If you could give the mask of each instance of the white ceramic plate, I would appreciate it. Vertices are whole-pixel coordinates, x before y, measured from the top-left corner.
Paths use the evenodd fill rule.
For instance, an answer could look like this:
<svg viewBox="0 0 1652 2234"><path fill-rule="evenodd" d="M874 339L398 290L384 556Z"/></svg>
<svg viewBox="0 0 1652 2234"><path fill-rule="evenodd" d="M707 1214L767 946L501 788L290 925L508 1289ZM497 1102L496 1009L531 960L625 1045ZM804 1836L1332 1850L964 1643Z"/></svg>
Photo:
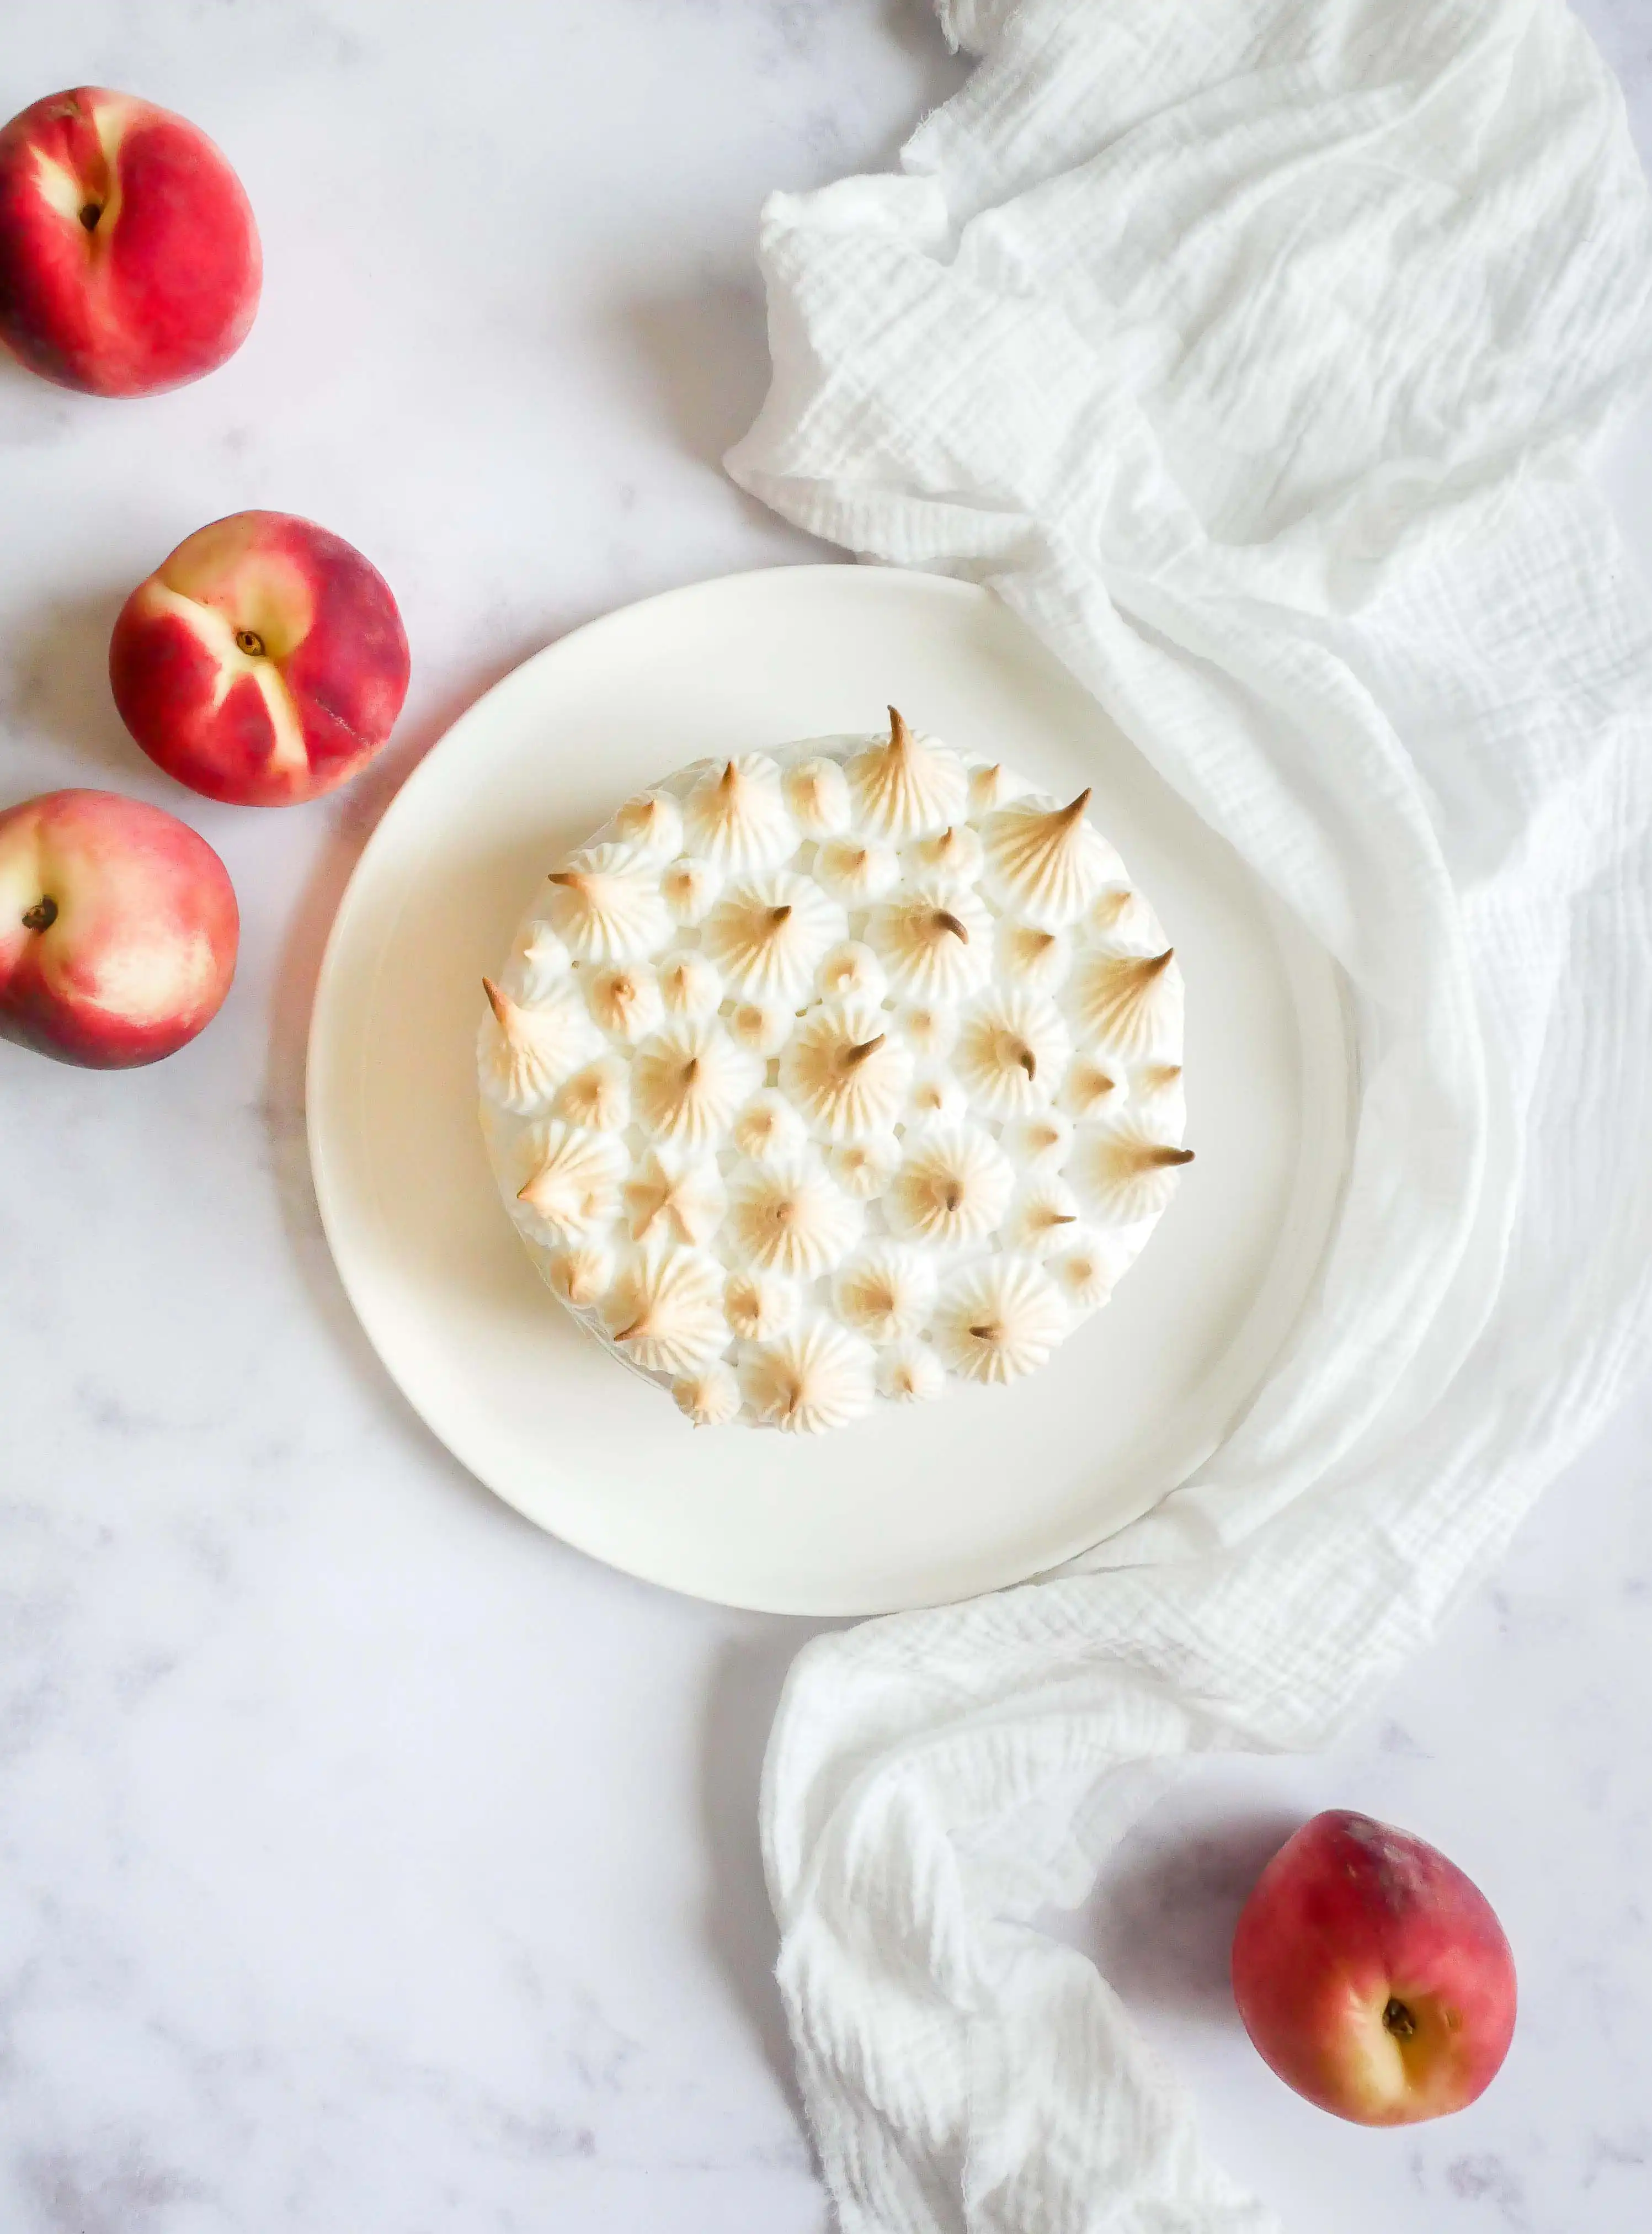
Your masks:
<svg viewBox="0 0 1652 2234"><path fill-rule="evenodd" d="M846 1615L942 1602L1021 1580L1082 1551L1146 1510L1211 1453L1252 1397L1291 1329L1322 1252L1345 1161L1349 1050L1335 972L1303 948L1229 848L1168 789L1032 636L989 593L944 578L853 566L806 566L733 578L674 592L596 622L533 657L473 707L418 767L376 829L339 910L320 980L309 1053L309 1136L320 1209L344 1285L385 1365L435 1434L485 1483L539 1525L613 1565L696 1596L762 1610ZM1171 931L1186 977L1188 1137L1198 1157L1139 1265L1042 1371L1009 1389L966 1390L813 1440L746 1429L698 1432L580 1330L539 1282L500 1207L482 1150L473 1068L482 974L498 968L538 879L631 791L702 754L749 751L798 736L876 728L891 701L922 727L996 754L1063 796L1093 784L1095 813Z"/></svg>

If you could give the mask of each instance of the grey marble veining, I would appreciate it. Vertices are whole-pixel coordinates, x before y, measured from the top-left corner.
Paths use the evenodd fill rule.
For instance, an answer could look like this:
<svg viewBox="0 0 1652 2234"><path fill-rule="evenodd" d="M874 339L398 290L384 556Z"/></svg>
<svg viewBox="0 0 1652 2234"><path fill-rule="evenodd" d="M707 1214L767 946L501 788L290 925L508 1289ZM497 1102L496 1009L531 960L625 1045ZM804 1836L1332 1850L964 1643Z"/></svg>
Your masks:
<svg viewBox="0 0 1652 2234"><path fill-rule="evenodd" d="M959 79L917 0L83 0L10 12L0 65L0 112L77 81L121 84L191 114L231 151L259 210L269 284L253 339L222 374L176 396L119 407L64 395L0 367L0 725L7 800L62 782L108 783L185 812L225 855L245 906L244 970L229 1009L196 1048L155 1071L108 1079L0 1053L0 2226L8 2234L814 2234L826 2222L790 2080L753 1822L757 1769L778 1684L807 1626L716 1612L630 1583L540 1537L467 1481L389 1387L341 1295L318 1231L302 1142L303 1036L325 926L358 849L405 770L479 689L554 635L611 605L708 573L822 555L730 487L715 462L760 399L767 365L751 238L762 193L885 160L917 115ZM1145 2023L1187 2069L1218 2146L1302 2229L1624 2230L1652 2221L1652 1958L1646 1919L1652 1773L1642 1716L1652 1589L1644 1403L1549 1499L1501 1575L1335 1758L1202 1776L1140 1829L1071 1930L1104 1955ZM1492 1892L1520 1954L1527 2013L1505 2077L1473 2113L1414 2135L1366 2136L1316 2116L1274 2084L1237 2035L1221 1979L1231 1917L1271 1836L1303 1810L1345 1802L1387 1813L1440 1839ZM102 680L107 632L124 591L194 525L259 503L316 514L369 551L398 591L415 651L408 715L383 764L338 801L264 815L186 800L126 741ZM1593 0L1589 10L1652 146L1652 33L1641 0ZM1642 431L1613 481L1641 549L1652 552L1652 434Z"/></svg>

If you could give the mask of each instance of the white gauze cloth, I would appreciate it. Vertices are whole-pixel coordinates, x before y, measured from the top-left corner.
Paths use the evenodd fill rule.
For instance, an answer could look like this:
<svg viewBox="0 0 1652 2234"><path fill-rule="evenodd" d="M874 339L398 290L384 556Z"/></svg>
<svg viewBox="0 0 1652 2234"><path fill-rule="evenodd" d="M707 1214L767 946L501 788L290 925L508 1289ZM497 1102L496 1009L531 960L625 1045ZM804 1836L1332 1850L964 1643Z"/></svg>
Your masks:
<svg viewBox="0 0 1652 2234"><path fill-rule="evenodd" d="M884 1619L813 1643L793 1670L767 1757L762 1834L782 1943L779 1970L819 2152L848 2234L1224 2234L1274 2222L1203 2156L1187 2109L1091 1964L1034 1928L1040 1909L1082 1898L1106 1851L1179 1759L1208 1749L1322 1747L1430 1633L1649 1359L1652 1184L1652 629L1585 457L1648 369L1652 230L1616 88L1558 0L944 0L945 29L983 57L964 90L917 132L897 174L773 199L762 223L774 384L730 472L792 520L865 554L990 583L1341 963L1356 1009L1361 1075L1350 1182L1322 1282L1291 1354L1219 1454L1152 1514L1056 1577L960 1607Z"/></svg>

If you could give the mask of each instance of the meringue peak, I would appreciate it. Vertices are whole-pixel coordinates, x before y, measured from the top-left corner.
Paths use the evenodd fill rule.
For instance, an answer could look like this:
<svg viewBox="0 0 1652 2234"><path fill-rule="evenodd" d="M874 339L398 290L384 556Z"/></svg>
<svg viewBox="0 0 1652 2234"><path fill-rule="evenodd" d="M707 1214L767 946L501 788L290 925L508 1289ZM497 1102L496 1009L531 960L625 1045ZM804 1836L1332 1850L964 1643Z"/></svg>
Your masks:
<svg viewBox="0 0 1652 2234"><path fill-rule="evenodd" d="M1091 953L1081 963L1072 986L1072 1001L1085 1030L1099 1046L1129 1061L1141 1061L1179 1043L1182 1022L1183 993L1179 971L1174 968L1174 949L1152 955Z"/></svg>
<svg viewBox="0 0 1652 2234"><path fill-rule="evenodd" d="M938 831L964 819L968 803L968 778L962 761L947 745L915 735L897 709L890 707L890 738L861 752L849 763L848 780L854 805L865 830L873 836L898 844Z"/></svg>
<svg viewBox="0 0 1652 2234"><path fill-rule="evenodd" d="M1059 931L1077 920L1117 867L1117 856L1085 818L1092 792L1087 788L1068 805L1043 809L1028 800L1015 801L990 815L984 834L985 866L989 888L1006 911L1040 929Z"/></svg>

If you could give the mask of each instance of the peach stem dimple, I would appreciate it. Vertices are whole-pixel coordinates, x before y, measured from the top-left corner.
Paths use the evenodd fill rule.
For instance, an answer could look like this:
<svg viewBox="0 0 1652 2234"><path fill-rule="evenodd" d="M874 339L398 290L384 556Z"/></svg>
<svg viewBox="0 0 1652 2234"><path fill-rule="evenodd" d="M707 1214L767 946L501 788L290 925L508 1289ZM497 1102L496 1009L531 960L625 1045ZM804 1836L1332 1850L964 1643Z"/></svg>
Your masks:
<svg viewBox="0 0 1652 2234"><path fill-rule="evenodd" d="M236 631L235 640L238 649L249 656L262 656L265 655L266 648L264 639L255 631L245 629Z"/></svg>
<svg viewBox="0 0 1652 2234"><path fill-rule="evenodd" d="M88 233L95 231L102 213L101 206L95 201L89 201L82 206L79 212L79 221Z"/></svg>
<svg viewBox="0 0 1652 2234"><path fill-rule="evenodd" d="M53 898L46 895L22 916L23 927L33 932L43 932L49 930L57 918L59 912L58 905Z"/></svg>

